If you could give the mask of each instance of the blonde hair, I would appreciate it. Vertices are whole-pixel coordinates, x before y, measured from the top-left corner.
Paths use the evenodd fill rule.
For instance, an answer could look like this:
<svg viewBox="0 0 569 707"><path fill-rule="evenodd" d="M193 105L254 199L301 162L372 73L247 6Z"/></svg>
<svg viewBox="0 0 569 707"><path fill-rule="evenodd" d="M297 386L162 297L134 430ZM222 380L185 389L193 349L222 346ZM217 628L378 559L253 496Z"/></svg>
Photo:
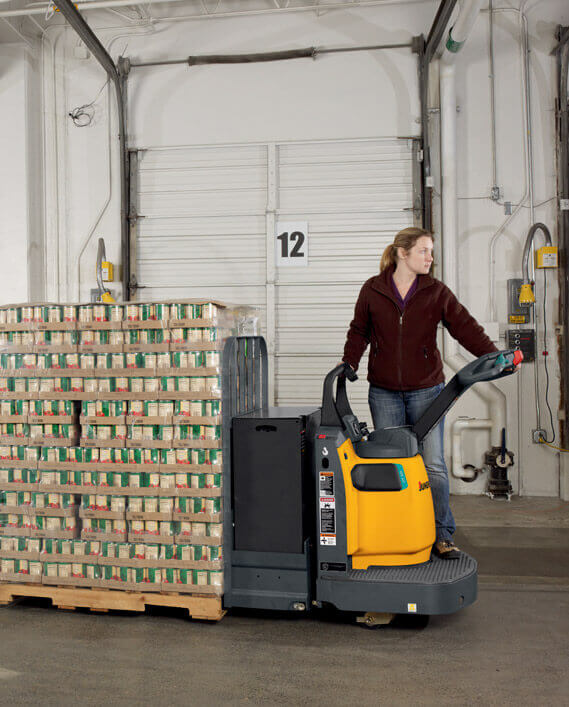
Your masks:
<svg viewBox="0 0 569 707"><path fill-rule="evenodd" d="M434 241L433 233L424 229L416 227L408 227L398 232L395 237L394 242L386 247L382 255L380 265L380 273L391 265L397 266L397 248L401 248L408 252L414 246L419 238L426 236L430 238Z"/></svg>

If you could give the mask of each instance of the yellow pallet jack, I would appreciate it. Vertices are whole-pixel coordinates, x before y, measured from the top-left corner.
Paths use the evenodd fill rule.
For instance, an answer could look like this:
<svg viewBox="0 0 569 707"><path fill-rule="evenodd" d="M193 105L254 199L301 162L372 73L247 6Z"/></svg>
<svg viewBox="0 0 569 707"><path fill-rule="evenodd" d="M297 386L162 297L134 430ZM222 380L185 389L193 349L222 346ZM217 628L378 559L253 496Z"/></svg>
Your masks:
<svg viewBox="0 0 569 707"><path fill-rule="evenodd" d="M477 595L477 562L464 552L456 560L443 560L430 554L435 538L434 512L428 477L420 452L421 443L463 392L476 382L494 380L514 373L523 355L514 349L488 354L473 361L456 374L413 427L396 427L369 432L351 411L346 391L346 381L357 377L347 365L336 366L325 378L321 408L276 408L266 405L266 344L261 337L240 337L229 340L224 351L223 380L224 450L224 498L225 606L304 611L330 606L343 611L364 613L363 622L370 627L399 614L431 615L452 613L473 603Z"/></svg>

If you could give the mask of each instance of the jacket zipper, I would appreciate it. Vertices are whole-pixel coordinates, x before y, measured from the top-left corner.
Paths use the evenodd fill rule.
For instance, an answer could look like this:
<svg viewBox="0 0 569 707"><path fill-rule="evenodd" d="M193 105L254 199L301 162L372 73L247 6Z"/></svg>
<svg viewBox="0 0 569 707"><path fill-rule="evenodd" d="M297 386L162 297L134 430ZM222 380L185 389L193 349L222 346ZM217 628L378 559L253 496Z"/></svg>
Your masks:
<svg viewBox="0 0 569 707"><path fill-rule="evenodd" d="M399 390L403 389L402 388L402 329L404 312L400 312L399 323L399 344L398 367L398 376Z"/></svg>
<svg viewBox="0 0 569 707"><path fill-rule="evenodd" d="M398 376L399 390L402 391L402 329L404 312L401 312L398 305L391 295L376 288L375 289L381 294L388 297L395 307L399 315L398 355L397 370ZM406 304L406 307L416 295L420 289L417 289L409 299Z"/></svg>

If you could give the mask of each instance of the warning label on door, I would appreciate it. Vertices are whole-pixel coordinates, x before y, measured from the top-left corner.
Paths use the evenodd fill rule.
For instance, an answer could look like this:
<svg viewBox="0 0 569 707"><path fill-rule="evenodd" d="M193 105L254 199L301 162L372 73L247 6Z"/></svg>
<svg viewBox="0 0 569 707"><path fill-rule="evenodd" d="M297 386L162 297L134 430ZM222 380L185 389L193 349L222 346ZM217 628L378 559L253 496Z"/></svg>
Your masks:
<svg viewBox="0 0 569 707"><path fill-rule="evenodd" d="M319 493L320 497L325 496L334 496L334 476L333 472L320 472L319 477Z"/></svg>

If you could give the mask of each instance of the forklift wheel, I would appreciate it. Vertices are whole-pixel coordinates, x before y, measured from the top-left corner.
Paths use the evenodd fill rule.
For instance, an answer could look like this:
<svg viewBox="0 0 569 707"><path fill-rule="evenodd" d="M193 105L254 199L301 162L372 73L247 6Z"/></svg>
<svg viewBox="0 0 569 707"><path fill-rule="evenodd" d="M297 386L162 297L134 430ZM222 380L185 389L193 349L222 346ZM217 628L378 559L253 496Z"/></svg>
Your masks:
<svg viewBox="0 0 569 707"><path fill-rule="evenodd" d="M388 625L392 622L396 615L392 613L367 612L365 615L356 617L356 622L360 624L362 627L370 629L375 629L382 626Z"/></svg>

